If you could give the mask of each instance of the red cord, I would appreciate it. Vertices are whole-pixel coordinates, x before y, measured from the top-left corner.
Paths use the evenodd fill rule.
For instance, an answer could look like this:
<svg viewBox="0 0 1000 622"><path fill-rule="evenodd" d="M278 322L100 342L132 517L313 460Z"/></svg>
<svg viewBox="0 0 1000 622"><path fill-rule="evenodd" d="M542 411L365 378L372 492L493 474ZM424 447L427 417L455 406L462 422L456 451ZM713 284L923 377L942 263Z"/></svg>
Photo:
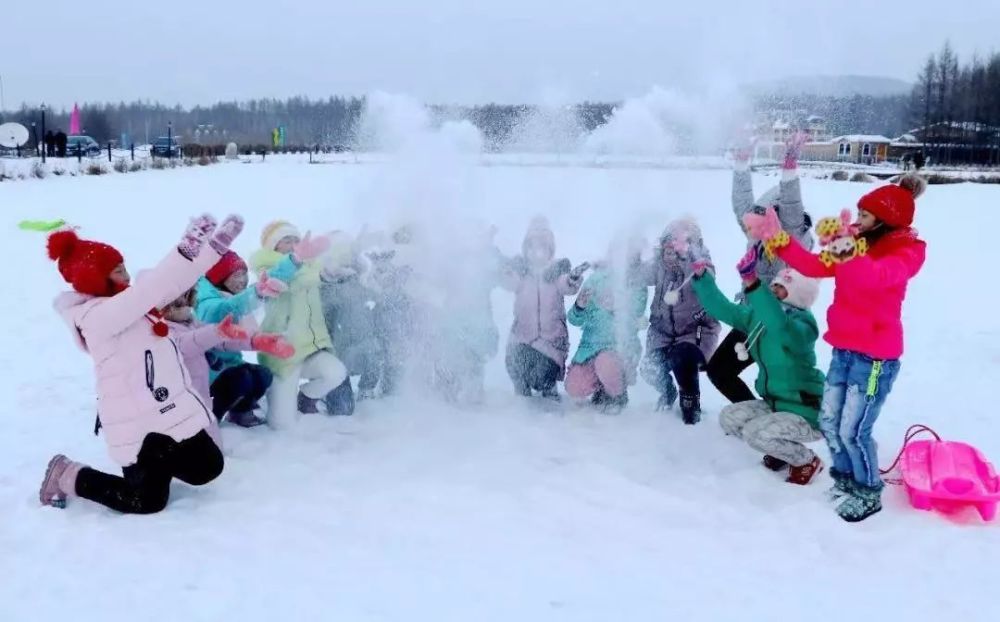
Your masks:
<svg viewBox="0 0 1000 622"><path fill-rule="evenodd" d="M908 444L917 436L922 433L926 432L932 435L937 441L941 441L941 437L931 428L923 424L916 424L909 427L904 438L903 444L895 459L889 467L885 469L880 469L880 474L885 475L896 469ZM891 481L887 483L898 483Z"/></svg>

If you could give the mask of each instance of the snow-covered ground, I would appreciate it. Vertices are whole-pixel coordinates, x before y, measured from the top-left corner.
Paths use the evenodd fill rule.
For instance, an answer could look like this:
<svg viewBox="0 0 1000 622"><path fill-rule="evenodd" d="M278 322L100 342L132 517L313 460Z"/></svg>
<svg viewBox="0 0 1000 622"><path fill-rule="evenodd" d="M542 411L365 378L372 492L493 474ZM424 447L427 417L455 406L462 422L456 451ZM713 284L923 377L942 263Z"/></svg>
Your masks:
<svg viewBox="0 0 1000 622"><path fill-rule="evenodd" d="M724 400L703 380L705 418L700 426L684 427L675 414L653 413L655 396L645 385L634 388L632 405L617 418L568 407L562 414L537 412L513 398L500 357L489 366L487 406L464 411L420 395L361 404L354 418L306 417L291 431L225 429L227 472L204 489L175 484L169 509L151 517L121 516L84 501L62 510L37 507L37 488L47 460L56 451L111 470L102 439L93 436L94 399L90 360L79 352L49 305L64 285L44 253L44 237L15 229L19 219L67 218L88 235L120 247L133 274L166 253L193 212L241 212L249 224L236 249L248 255L265 223L280 216L317 230L384 224L439 200L499 225L498 243L513 253L532 215L546 213L556 231L560 254L580 260L601 256L615 228L640 224L653 234L671 218L688 213L700 220L727 292L737 289L734 265L744 246L729 207L730 177L725 170L689 170L407 165L311 166L293 157L167 171L0 184L8 288L0 312L6 336L0 354L0 395L5 396L0 456L0 621L38 620L573 620L994 620L1000 530L969 512L953 518L911 510L899 489L887 490L884 512L857 526L841 522L824 499L827 477L807 488L793 487L760 467L757 453L721 433L716 419ZM908 424L925 422L949 438L971 441L1000 461L1000 425L995 411L993 378L1000 367L1000 330L991 319L999 297L988 277L1000 258L993 228L1000 185L933 186L918 205L918 226L929 243L927 266L911 287L905 313L907 347L900 378L876 428L883 463L891 461ZM804 194L813 216L834 215L871 186L805 179ZM497 292L494 301L502 333L509 327L511 296ZM832 292L828 283L816 308L821 322ZM829 361L829 346L819 345L822 367ZM758 194L775 179L757 176Z"/></svg>

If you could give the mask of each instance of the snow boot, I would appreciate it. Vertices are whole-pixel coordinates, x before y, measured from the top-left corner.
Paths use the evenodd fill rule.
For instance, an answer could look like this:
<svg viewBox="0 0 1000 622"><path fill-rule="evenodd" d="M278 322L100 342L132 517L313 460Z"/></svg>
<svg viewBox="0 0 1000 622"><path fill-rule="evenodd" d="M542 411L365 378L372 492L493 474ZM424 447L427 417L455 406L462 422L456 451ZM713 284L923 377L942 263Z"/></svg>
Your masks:
<svg viewBox="0 0 1000 622"><path fill-rule="evenodd" d="M622 394L622 395L615 397L605 395L604 400L600 407L602 412L609 415L617 415L621 413L627 405L629 400L627 392Z"/></svg>
<svg viewBox="0 0 1000 622"><path fill-rule="evenodd" d="M359 389L356 397L357 401L363 401L376 399L376 394L375 389L371 388L366 388L364 389Z"/></svg>
<svg viewBox="0 0 1000 622"><path fill-rule="evenodd" d="M842 473L834 468L830 468L830 474L835 483L826 493L827 498L831 501L837 501L848 495L852 494L855 486L853 474L846 473Z"/></svg>
<svg viewBox="0 0 1000 622"><path fill-rule="evenodd" d="M303 414L319 414L318 404L319 400L311 398L300 392L298 395L298 411Z"/></svg>
<svg viewBox="0 0 1000 622"><path fill-rule="evenodd" d="M666 390L660 396L656 408L657 411L668 411L672 408L678 397L678 392L672 381L666 385Z"/></svg>
<svg viewBox="0 0 1000 622"><path fill-rule="evenodd" d="M39 493L39 497L41 505L47 505L59 508L65 508L67 498L75 495L75 487L77 476L84 465L70 460L64 455L58 454L51 459L47 466L46 472Z"/></svg>
<svg viewBox="0 0 1000 622"><path fill-rule="evenodd" d="M540 396L544 399L549 400L555 402L561 402L562 398L555 386L554 386L544 389L540 392Z"/></svg>
<svg viewBox="0 0 1000 622"><path fill-rule="evenodd" d="M696 394L680 394L680 403L683 422L687 425L694 425L700 422L701 411L700 406L700 396Z"/></svg>
<svg viewBox="0 0 1000 622"><path fill-rule="evenodd" d="M257 427L266 423L264 419L258 417L254 411L250 410L251 411L232 411L228 414L227 419L229 422L240 427L247 428Z"/></svg>
<svg viewBox="0 0 1000 622"><path fill-rule="evenodd" d="M817 455L811 462L801 466L791 466L786 482L804 486L809 484L815 475L822 471L823 465Z"/></svg>
<svg viewBox="0 0 1000 622"><path fill-rule="evenodd" d="M347 378L341 385L332 391L324 398L328 414L335 416L350 416L354 414L355 406L355 401L352 384L350 378Z"/></svg>
<svg viewBox="0 0 1000 622"><path fill-rule="evenodd" d="M836 508L837 514L844 520L852 523L862 521L882 510L881 497L882 487L873 488L855 484L851 493L844 496L843 500Z"/></svg>
<svg viewBox="0 0 1000 622"><path fill-rule="evenodd" d="M762 462L763 466L772 471L777 472L783 470L789 466L787 462L769 455L764 455Z"/></svg>

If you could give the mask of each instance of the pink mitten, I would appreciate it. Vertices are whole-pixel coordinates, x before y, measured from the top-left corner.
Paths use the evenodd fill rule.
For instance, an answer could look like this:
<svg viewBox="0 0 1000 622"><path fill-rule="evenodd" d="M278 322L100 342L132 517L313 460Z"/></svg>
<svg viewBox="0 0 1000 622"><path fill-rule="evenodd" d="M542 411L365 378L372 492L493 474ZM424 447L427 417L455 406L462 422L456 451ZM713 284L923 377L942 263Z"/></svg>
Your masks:
<svg viewBox="0 0 1000 622"><path fill-rule="evenodd" d="M192 260L198 256L205 242L215 230L217 226L216 220L208 214L204 214L191 220L178 246L179 252L188 259Z"/></svg>
<svg viewBox="0 0 1000 622"><path fill-rule="evenodd" d="M295 348L283 337L279 335L267 333L257 333L251 340L251 345L255 351L262 352L283 359L287 359L295 354Z"/></svg>
<svg viewBox="0 0 1000 622"><path fill-rule="evenodd" d="M773 207L768 207L764 215L752 213L744 214L743 221L751 238L758 240L766 241L778 235L782 230L781 224L776 212Z"/></svg>
<svg viewBox="0 0 1000 622"><path fill-rule="evenodd" d="M739 164L746 165L750 162L757 141L755 137L747 137L745 143L737 147L733 153L734 161Z"/></svg>
<svg viewBox="0 0 1000 622"><path fill-rule="evenodd" d="M301 240L295 247L292 254L294 260L298 263L304 263L312 260L318 257L327 251L330 246L330 239L325 236L312 237L311 232L307 232Z"/></svg>
<svg viewBox="0 0 1000 622"><path fill-rule="evenodd" d="M221 224L216 231L214 236L209 243L220 255L225 254L228 250L235 238L241 233L244 226L244 220L239 215L229 215Z"/></svg>
<svg viewBox="0 0 1000 622"><path fill-rule="evenodd" d="M786 144L786 150L783 165L783 170L792 170L797 167L797 163L801 154L802 148L809 138L808 134L798 132L789 138Z"/></svg>
<svg viewBox="0 0 1000 622"><path fill-rule="evenodd" d="M246 329L235 323L233 316L229 313L217 326L217 330L220 336L226 339L233 340L243 340L248 338L249 334Z"/></svg>
<svg viewBox="0 0 1000 622"><path fill-rule="evenodd" d="M749 282L757 279L756 267L758 262L758 255L756 245L750 249L737 264L737 269L742 279Z"/></svg>
<svg viewBox="0 0 1000 622"><path fill-rule="evenodd" d="M711 267L711 263L707 260L701 259L692 263L692 270L695 276L700 277Z"/></svg>
<svg viewBox="0 0 1000 622"><path fill-rule="evenodd" d="M280 280L269 276L266 271L262 271L258 281L255 285L255 289L258 296L263 299L268 298L275 298L288 290L287 284Z"/></svg>

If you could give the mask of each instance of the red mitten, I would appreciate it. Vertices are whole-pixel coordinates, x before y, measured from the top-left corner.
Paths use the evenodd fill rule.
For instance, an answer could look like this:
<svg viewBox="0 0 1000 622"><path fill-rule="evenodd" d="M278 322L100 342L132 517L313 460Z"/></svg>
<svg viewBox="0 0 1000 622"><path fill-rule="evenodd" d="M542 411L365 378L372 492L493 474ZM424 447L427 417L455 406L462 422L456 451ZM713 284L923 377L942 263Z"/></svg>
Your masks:
<svg viewBox="0 0 1000 622"><path fill-rule="evenodd" d="M220 336L229 340L246 340L249 336L248 331L235 322L232 315L228 314L217 326L217 330Z"/></svg>
<svg viewBox="0 0 1000 622"><path fill-rule="evenodd" d="M295 354L295 349L285 338L280 335L265 333L257 333L251 340L251 345L255 351L262 352L283 359L289 358Z"/></svg>

